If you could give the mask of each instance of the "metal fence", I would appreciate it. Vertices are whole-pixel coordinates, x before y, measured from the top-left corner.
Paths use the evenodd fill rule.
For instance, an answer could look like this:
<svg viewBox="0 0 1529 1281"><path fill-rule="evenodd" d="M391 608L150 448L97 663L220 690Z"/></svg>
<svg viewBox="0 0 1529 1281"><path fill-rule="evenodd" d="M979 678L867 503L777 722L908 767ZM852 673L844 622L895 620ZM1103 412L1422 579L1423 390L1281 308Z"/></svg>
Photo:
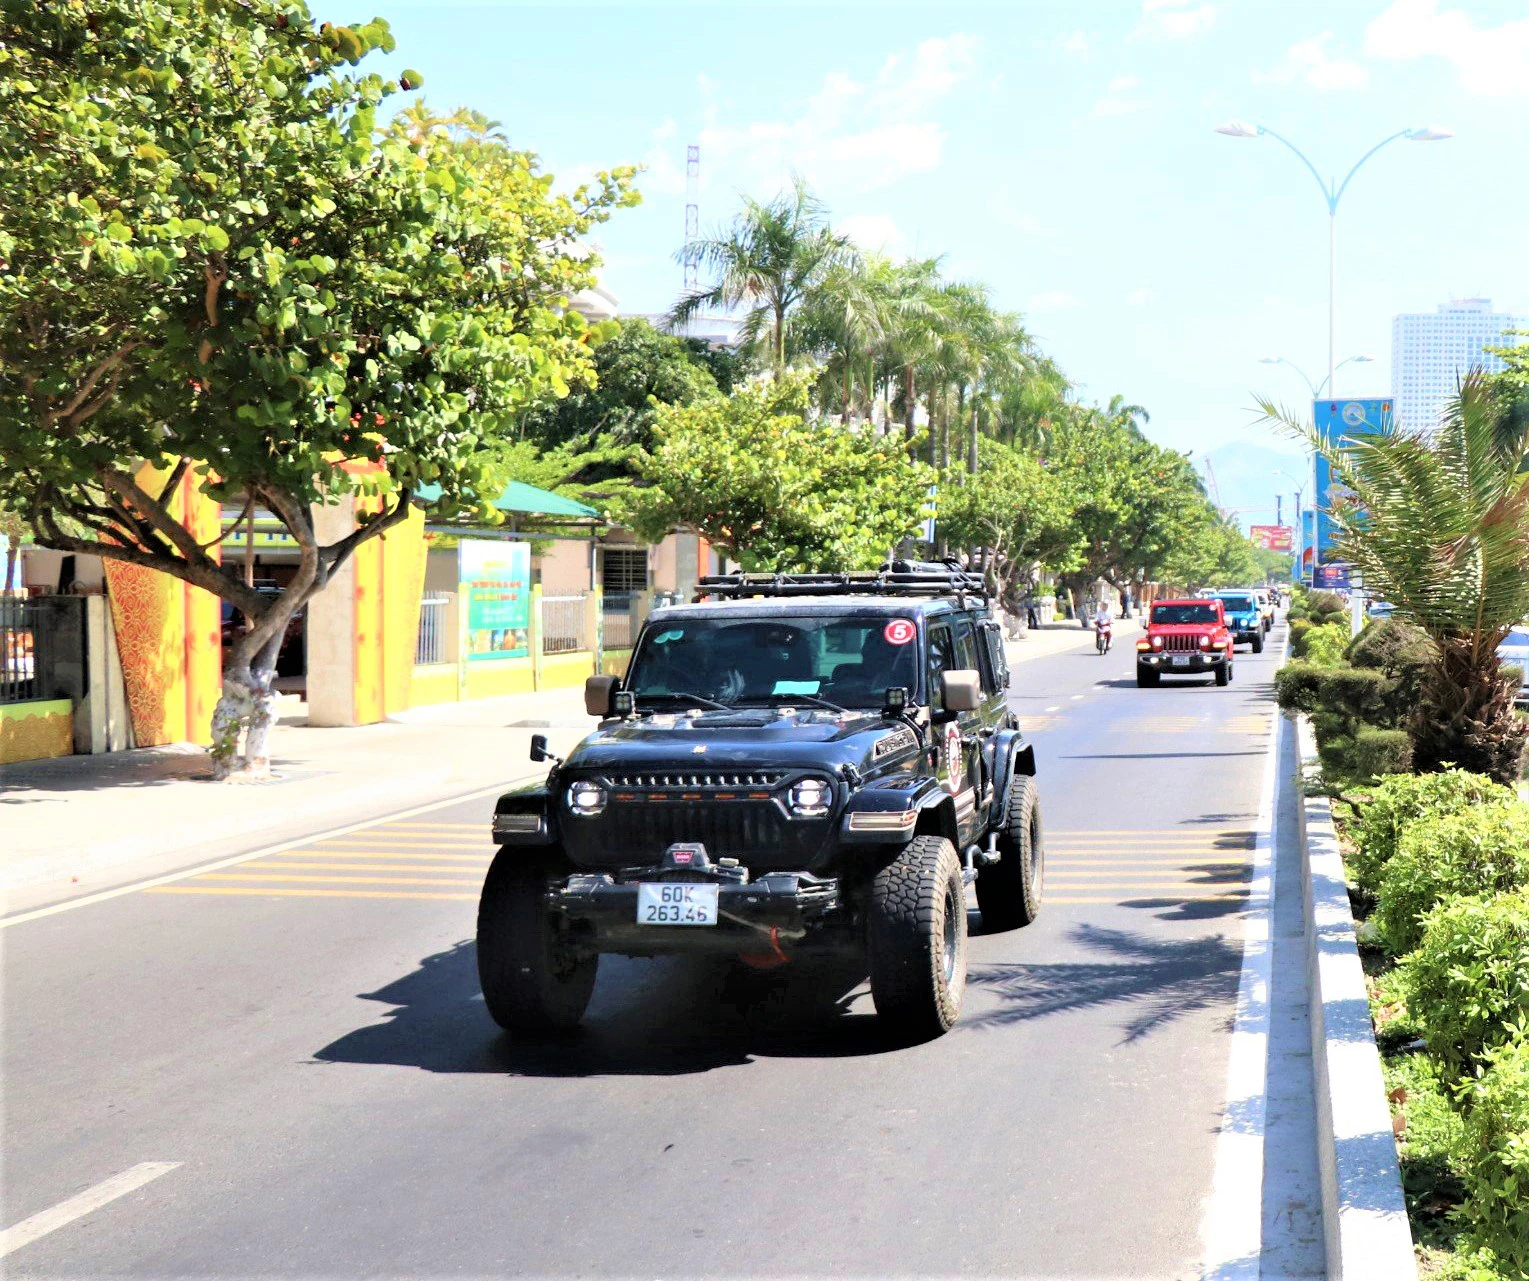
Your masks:
<svg viewBox="0 0 1529 1281"><path fill-rule="evenodd" d="M645 616L643 594L634 592L604 592L602 599L604 648L609 651L628 650L632 648Z"/></svg>
<svg viewBox="0 0 1529 1281"><path fill-rule="evenodd" d="M581 594L542 597L542 654L570 653L593 648L592 639L585 636L587 616L586 595Z"/></svg>
<svg viewBox="0 0 1529 1281"><path fill-rule="evenodd" d="M0 597L0 704L42 699L83 697L85 685L85 599L72 596L51 596L34 598Z"/></svg>
<svg viewBox="0 0 1529 1281"><path fill-rule="evenodd" d="M448 595L425 596L422 601L415 659L415 664L436 664L448 661L447 643L447 625L452 598Z"/></svg>

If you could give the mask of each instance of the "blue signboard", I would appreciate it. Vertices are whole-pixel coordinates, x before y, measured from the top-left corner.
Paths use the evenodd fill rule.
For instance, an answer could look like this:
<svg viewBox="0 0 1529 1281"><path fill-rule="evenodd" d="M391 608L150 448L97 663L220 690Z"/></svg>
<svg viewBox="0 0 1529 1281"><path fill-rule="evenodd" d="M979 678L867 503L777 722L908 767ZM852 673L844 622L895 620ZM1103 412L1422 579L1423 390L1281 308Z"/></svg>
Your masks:
<svg viewBox="0 0 1529 1281"><path fill-rule="evenodd" d="M1387 432L1392 429L1393 401L1388 398L1347 400L1320 400L1313 403L1314 423L1324 441L1340 441L1346 437ZM1330 465L1319 452L1315 459L1315 489L1313 506L1316 510L1316 565L1322 565L1331 559L1336 530L1330 514L1333 502L1349 493L1333 480Z"/></svg>
<svg viewBox="0 0 1529 1281"><path fill-rule="evenodd" d="M1312 576L1315 564L1315 543L1316 511L1311 508L1305 508L1301 514L1300 545L1299 555L1300 561L1297 576L1299 580L1309 584L1312 580Z"/></svg>
<svg viewBox="0 0 1529 1281"><path fill-rule="evenodd" d="M1343 562L1330 562L1316 566L1313 587L1318 590L1347 591L1351 586L1350 574L1351 566Z"/></svg>

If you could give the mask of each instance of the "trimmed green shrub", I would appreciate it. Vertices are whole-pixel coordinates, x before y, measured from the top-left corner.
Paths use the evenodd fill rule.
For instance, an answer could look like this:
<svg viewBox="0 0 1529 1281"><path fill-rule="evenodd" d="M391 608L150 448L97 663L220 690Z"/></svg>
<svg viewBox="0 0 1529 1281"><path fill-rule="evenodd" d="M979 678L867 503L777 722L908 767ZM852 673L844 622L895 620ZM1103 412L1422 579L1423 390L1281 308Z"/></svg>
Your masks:
<svg viewBox="0 0 1529 1281"><path fill-rule="evenodd" d="M1395 854L1402 834L1411 824L1425 817L1459 812L1481 804L1513 801L1514 792L1482 775L1452 770L1433 774L1390 778L1381 783L1361 810L1353 831L1356 847L1347 859L1348 871L1358 885L1372 893L1378 888L1381 872Z"/></svg>
<svg viewBox="0 0 1529 1281"><path fill-rule="evenodd" d="M1353 765L1355 774L1365 780L1387 775L1405 774L1411 769L1412 747L1410 736L1404 730L1364 727L1354 736Z"/></svg>
<svg viewBox="0 0 1529 1281"><path fill-rule="evenodd" d="M1353 720L1376 724L1385 713L1389 682L1384 672L1342 664L1329 668L1319 667L1317 701L1324 710L1343 715Z"/></svg>
<svg viewBox="0 0 1529 1281"><path fill-rule="evenodd" d="M1464 1123L1455 1162L1468 1194L1461 1211L1476 1244L1492 1253L1503 1276L1529 1276L1529 1028L1521 1023L1512 1037L1484 1054L1482 1076L1463 1093Z"/></svg>
<svg viewBox="0 0 1529 1281"><path fill-rule="evenodd" d="M1428 663L1433 657L1432 644L1421 630L1400 620L1392 618L1373 620L1349 642L1345 656L1354 666L1393 672L1411 663Z"/></svg>
<svg viewBox="0 0 1529 1281"><path fill-rule="evenodd" d="M1288 618L1289 630L1289 641L1292 654L1297 655L1303 643L1304 636L1316 625L1306 616L1297 617L1292 616Z"/></svg>
<svg viewBox="0 0 1529 1281"><path fill-rule="evenodd" d="M1457 813L1430 817L1410 825L1381 877L1374 920L1383 944L1396 956L1410 952L1421 942L1423 916L1439 904L1458 897L1493 894L1529 886L1529 806L1516 802L1477 807Z"/></svg>
<svg viewBox="0 0 1529 1281"><path fill-rule="evenodd" d="M1343 598L1332 592L1318 591L1312 593L1307 604L1308 613L1314 622L1320 625L1340 620L1346 620L1349 614L1349 608Z"/></svg>
<svg viewBox="0 0 1529 1281"><path fill-rule="evenodd" d="M1318 624L1304 634L1301 656L1320 666L1335 667L1343 662L1343 655L1350 637L1349 627L1335 623Z"/></svg>
<svg viewBox="0 0 1529 1281"><path fill-rule="evenodd" d="M1283 710L1310 714L1319 710L1318 694L1321 688L1323 672L1319 668L1307 662L1296 660L1288 663L1275 673L1276 704Z"/></svg>
<svg viewBox="0 0 1529 1281"><path fill-rule="evenodd" d="M1470 1073L1488 1049L1509 1038L1511 1025L1529 1016L1529 893L1522 891L1490 897L1466 898L1443 904L1426 917L1421 945L1399 963L1409 1014L1416 1020L1431 1053L1455 1078Z"/></svg>

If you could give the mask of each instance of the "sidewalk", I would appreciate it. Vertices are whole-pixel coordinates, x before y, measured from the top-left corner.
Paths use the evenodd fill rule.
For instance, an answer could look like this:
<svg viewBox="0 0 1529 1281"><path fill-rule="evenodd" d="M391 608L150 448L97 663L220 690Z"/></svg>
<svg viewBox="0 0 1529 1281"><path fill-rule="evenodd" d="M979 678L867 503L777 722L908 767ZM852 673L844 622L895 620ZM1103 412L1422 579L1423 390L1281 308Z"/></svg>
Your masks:
<svg viewBox="0 0 1529 1281"><path fill-rule="evenodd" d="M309 833L317 825L338 826L511 784L543 772L527 758L531 735L542 731L555 752L565 755L595 723L583 712L581 687L563 690L423 707L399 714L384 724L344 729L318 728L282 721L272 730L271 751L276 780L264 785L213 784L205 750L183 745L25 763L0 770L0 891L63 895L139 874L157 874L167 864L196 862L256 843L275 843ZM1011 665L1093 646L1092 633L1071 622L1028 631L1005 645ZM1128 643L1138 623L1116 620L1115 643Z"/></svg>

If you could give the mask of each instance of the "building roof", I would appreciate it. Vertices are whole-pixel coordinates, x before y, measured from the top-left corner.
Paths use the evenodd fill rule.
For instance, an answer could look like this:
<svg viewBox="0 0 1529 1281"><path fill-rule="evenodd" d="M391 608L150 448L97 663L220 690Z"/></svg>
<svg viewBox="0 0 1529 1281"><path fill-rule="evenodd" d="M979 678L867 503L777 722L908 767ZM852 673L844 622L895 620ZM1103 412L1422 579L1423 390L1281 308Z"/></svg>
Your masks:
<svg viewBox="0 0 1529 1281"><path fill-rule="evenodd" d="M492 504L497 510L535 515L601 519L601 513L579 502L519 481L511 481ZM438 485L431 484L420 487L415 496L418 501L428 504L438 499L442 491Z"/></svg>

